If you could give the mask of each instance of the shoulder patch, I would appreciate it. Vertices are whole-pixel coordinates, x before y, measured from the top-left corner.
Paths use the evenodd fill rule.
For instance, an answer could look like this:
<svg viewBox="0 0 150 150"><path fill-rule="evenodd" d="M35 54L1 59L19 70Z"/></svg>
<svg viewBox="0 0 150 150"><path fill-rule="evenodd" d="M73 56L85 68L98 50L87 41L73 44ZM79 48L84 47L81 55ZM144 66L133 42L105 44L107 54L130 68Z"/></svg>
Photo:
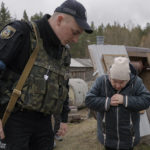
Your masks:
<svg viewBox="0 0 150 150"><path fill-rule="evenodd" d="M0 36L0 38L3 39L9 39L10 38L15 34L16 30L16 29L9 25L8 25L1 31Z"/></svg>

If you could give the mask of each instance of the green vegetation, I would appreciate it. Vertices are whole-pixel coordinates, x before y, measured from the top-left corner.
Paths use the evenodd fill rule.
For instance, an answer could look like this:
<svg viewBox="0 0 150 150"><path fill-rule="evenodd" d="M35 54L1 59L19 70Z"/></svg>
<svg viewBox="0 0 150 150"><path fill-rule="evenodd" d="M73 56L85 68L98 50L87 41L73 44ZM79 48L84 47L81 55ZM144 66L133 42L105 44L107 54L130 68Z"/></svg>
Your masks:
<svg viewBox="0 0 150 150"><path fill-rule="evenodd" d="M106 44L119 45L134 46L141 47L145 47L150 48L150 23L147 23L146 27L143 30L140 25L134 26L131 24L121 26L119 23L114 22L114 24L110 25L109 23L106 25L104 26L100 21L100 24L97 28L94 24L94 22L91 22L91 26L94 31L93 34L89 34L85 33L80 36L77 44L71 44L71 53L72 57L84 58L88 58L89 57L88 50L88 45L91 44L96 44L96 36L104 36L104 43ZM0 9L0 29L10 21L15 20L15 18L12 18L8 9L2 1ZM32 16L29 18L27 14L26 10L24 10L22 19L29 20L27 21L33 20L31 21L39 19L43 16L43 13L42 12L36 13Z"/></svg>
<svg viewBox="0 0 150 150"><path fill-rule="evenodd" d="M2 1L0 11L0 29L11 20L11 18L8 8L6 8L4 3Z"/></svg>

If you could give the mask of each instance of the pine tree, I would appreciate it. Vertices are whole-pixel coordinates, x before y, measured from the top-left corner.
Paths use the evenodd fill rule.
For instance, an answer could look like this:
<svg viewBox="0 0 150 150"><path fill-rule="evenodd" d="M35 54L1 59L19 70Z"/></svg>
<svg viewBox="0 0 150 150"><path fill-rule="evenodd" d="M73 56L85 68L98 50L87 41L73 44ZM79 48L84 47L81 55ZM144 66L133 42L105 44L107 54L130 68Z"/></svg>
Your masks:
<svg viewBox="0 0 150 150"><path fill-rule="evenodd" d="M43 17L43 13L42 12L38 12L40 13L37 13L32 16L31 17L31 21L38 20L42 18Z"/></svg>
<svg viewBox="0 0 150 150"><path fill-rule="evenodd" d="M4 3L2 1L0 11L0 29L5 25L11 21L11 18L10 13L8 9L9 8L6 8Z"/></svg>
<svg viewBox="0 0 150 150"><path fill-rule="evenodd" d="M23 18L24 20L29 21L29 20L26 10L24 10L23 14Z"/></svg>

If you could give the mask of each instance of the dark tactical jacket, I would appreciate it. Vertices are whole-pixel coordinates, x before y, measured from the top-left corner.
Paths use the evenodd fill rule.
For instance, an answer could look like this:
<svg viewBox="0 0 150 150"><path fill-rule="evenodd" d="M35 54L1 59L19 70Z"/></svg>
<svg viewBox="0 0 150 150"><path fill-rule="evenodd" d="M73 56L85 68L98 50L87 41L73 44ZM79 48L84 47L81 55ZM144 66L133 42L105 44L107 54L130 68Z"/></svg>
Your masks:
<svg viewBox="0 0 150 150"><path fill-rule="evenodd" d="M67 122L67 115L69 110L68 105L68 98L66 98L68 89L68 80L67 78L68 68L70 64L70 55L68 49L62 46L57 38L55 34L50 27L47 20L50 16L46 14L42 19L36 22L40 33L40 48L41 48L35 63L27 80L23 88L21 98L17 101L22 107L33 110L43 112L47 114L54 112L60 112L63 106L62 122ZM3 101L8 100L11 94L14 84L18 80L23 69L32 51L35 46L34 35L31 27L25 22L20 21L16 21L8 24L17 30L14 35L6 40L1 38L0 39L0 59L6 64L7 68L4 73L0 73L1 78L0 79L0 102L2 106ZM47 80L44 79L44 75L48 76ZM58 103L59 107L52 107L57 105ZM44 38L45 33L48 33Z"/></svg>
<svg viewBox="0 0 150 150"><path fill-rule="evenodd" d="M48 55L44 49L42 39L41 40L39 36L39 42L40 50L27 80L22 90L21 100L17 102L24 107L22 108L25 108L45 113L47 114L52 113L60 113L62 110L63 105L64 101L66 98L68 93L68 89L66 87L66 81L64 81L68 79L69 67L70 66L66 66L66 63L69 64L70 60L69 52L67 48L63 48L62 58L58 61L55 59L49 56Z"/></svg>

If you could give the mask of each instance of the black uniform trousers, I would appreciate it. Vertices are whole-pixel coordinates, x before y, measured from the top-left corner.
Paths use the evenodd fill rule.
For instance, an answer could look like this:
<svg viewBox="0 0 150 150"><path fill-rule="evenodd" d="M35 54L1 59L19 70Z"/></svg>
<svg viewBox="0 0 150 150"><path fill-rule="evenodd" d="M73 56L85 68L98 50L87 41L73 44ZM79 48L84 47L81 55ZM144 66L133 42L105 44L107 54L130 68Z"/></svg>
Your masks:
<svg viewBox="0 0 150 150"><path fill-rule="evenodd" d="M5 133L7 146L6 147L7 150L51 150L53 149L54 139L54 134L52 128L51 120L51 116L50 115L46 115L46 116L42 113L33 111L23 110L17 110L17 111L12 113L5 126Z"/></svg>

